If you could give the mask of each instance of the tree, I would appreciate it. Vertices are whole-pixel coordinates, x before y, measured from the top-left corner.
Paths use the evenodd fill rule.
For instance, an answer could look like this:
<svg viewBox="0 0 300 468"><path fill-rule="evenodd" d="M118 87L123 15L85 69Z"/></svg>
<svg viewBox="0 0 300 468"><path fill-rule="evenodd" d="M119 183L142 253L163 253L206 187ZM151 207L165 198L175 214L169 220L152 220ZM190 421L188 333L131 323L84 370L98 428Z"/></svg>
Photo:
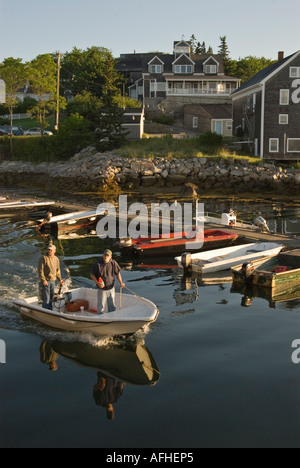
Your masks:
<svg viewBox="0 0 300 468"><path fill-rule="evenodd" d="M30 62L28 75L31 88L33 93L36 94L38 99L36 104L30 110L32 117L37 119L39 121L41 128L41 136L43 136L44 129L49 125L47 122L47 118L50 113L53 113L56 108L56 90L57 66L53 58L50 54L39 55L39 56ZM65 108L65 102L63 97L60 102L60 107Z"/></svg>
<svg viewBox="0 0 300 468"><path fill-rule="evenodd" d="M270 59L263 57L247 56L247 57L237 60L233 77L234 76L241 78L242 84L251 78L257 73L261 70L275 62Z"/></svg>
<svg viewBox="0 0 300 468"><path fill-rule="evenodd" d="M224 71L227 76L229 73L230 61L229 50L227 44L227 40L226 36L222 36L221 38L220 36L220 44L218 53L221 55L222 55L224 66Z"/></svg>
<svg viewBox="0 0 300 468"><path fill-rule="evenodd" d="M116 106L111 106L107 108L104 108L100 116L99 121L99 126L96 131L97 138L98 142L98 146L100 150L109 150L120 147L124 143L126 139L126 134L127 134L122 125L123 121L123 117L124 111Z"/></svg>
<svg viewBox="0 0 300 468"><path fill-rule="evenodd" d="M26 65L22 63L22 58L15 59L10 57L4 60L0 65L0 78L4 80L6 85L6 104L9 110L10 116L10 139L11 155L13 150L13 145L12 141L13 137L12 129L13 123L13 109L17 106L19 101L15 97L17 92L26 84Z"/></svg>

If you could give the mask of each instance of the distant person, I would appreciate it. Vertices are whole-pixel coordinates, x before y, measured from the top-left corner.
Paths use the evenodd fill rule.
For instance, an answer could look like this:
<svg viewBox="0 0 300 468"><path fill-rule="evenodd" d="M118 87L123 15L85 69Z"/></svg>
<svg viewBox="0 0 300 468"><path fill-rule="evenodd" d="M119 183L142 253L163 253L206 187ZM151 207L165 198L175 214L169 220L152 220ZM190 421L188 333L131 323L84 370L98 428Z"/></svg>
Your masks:
<svg viewBox="0 0 300 468"><path fill-rule="evenodd" d="M60 265L59 259L55 255L56 251L56 247L51 244L48 248L47 255L44 255L40 258L38 268L39 277L41 285L42 297L42 307L49 310L52 310L52 304L54 296L55 288L55 283L57 279L62 286L64 283L61 276Z"/></svg>
<svg viewBox="0 0 300 468"><path fill-rule="evenodd" d="M121 269L119 265L116 261L112 259L112 252L109 250L105 250L104 254L99 260L95 262L91 271L91 279L96 283L98 290L98 303L97 312L99 316L104 313L106 305L108 306L108 312L112 312L116 310L115 301L115 277L117 277L121 288L126 287L122 280Z"/></svg>
<svg viewBox="0 0 300 468"><path fill-rule="evenodd" d="M123 394L124 382L118 381L116 386L115 379L99 372L97 374L98 379L97 384L94 385L93 390L93 394L96 405L106 408L107 419L112 420L116 417L115 416L113 404L117 402L122 395Z"/></svg>

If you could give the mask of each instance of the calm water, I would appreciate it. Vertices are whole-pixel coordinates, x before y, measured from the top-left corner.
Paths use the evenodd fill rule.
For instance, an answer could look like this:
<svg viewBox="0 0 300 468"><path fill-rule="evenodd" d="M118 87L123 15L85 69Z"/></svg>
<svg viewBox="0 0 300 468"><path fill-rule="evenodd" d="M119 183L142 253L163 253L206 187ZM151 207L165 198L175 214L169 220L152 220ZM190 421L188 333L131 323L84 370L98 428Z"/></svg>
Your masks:
<svg viewBox="0 0 300 468"><path fill-rule="evenodd" d="M37 295L37 263L46 241L37 234L25 215L20 218L0 218L0 339L6 343L6 364L0 364L0 447L7 447L191 448L206 447L300 447L300 366L292 363L292 342L300 337L299 317L300 311L300 294L288 302L274 304L262 297L254 297L250 307L242 307L243 295L232 290L232 283L212 284L198 284L194 280L184 281L178 270L158 259L161 266L148 267L141 264L123 264L125 282L130 289L156 303L160 311L159 319L150 329L128 340L105 339L53 330L22 317L12 303L13 298ZM114 244L94 238L62 240L57 245L64 276L69 286L92 286L89 276L90 267L104 248ZM257 205L246 203L235 207L245 218L257 209L279 230L298 232L300 214L298 209L289 206ZM125 383L123 393L114 405L115 419L109 420L103 407L97 405L93 393L99 371ZM51 373L41 357L41 344L54 353L58 369ZM211 211L222 211L227 202L216 202L207 209ZM148 360L144 367L137 362L140 355ZM114 257L121 262L115 250Z"/></svg>

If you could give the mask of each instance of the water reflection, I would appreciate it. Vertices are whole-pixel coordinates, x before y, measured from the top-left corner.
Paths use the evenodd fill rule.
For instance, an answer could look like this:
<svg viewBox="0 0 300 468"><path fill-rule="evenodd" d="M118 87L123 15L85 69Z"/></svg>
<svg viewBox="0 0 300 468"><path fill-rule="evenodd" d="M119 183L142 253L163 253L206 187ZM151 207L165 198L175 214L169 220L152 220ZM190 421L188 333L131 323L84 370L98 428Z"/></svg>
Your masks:
<svg viewBox="0 0 300 468"><path fill-rule="evenodd" d="M61 356L73 362L79 366L89 368L97 371L95 375L95 383L93 387L93 398L96 405L105 408L108 419L114 419L114 405L123 395L125 383L141 386L156 385L160 377L160 373L154 357L144 343L137 343L129 341L100 346L94 346L81 342L71 342L49 341L44 340L41 344L40 349L40 359L43 364L47 365L50 371L57 371L59 368L58 358Z"/></svg>
<svg viewBox="0 0 300 468"><path fill-rule="evenodd" d="M292 293L288 293L284 294L276 295L274 290L271 288L267 288L261 287L254 285L246 285L235 283L233 283L231 289L231 293L235 294L239 294L243 296L241 300L241 305L244 307L249 307L255 302L255 298L259 298L264 299L269 303L269 307L274 309L278 308L279 303L281 308L291 309L295 309L299 307L300 303L300 284L298 289Z"/></svg>

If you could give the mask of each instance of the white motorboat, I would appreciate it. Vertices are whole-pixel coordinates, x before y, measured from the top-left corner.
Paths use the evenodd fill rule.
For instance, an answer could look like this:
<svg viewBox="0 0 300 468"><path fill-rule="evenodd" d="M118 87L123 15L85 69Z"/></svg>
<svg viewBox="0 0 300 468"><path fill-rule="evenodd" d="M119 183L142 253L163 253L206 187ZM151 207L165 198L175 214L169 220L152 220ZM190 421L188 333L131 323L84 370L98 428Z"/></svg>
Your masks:
<svg viewBox="0 0 300 468"><path fill-rule="evenodd" d="M79 229L84 228L90 227L91 228L96 225L97 221L103 216L104 212L103 213L96 210L90 210L88 211L83 211L68 213L60 215L54 216L49 212L47 215L46 219L38 219L37 222L39 226L39 232L42 234L50 234L56 237L61 235L68 234Z"/></svg>
<svg viewBox="0 0 300 468"><path fill-rule="evenodd" d="M133 334L139 330L156 321L159 313L155 304L144 298L127 294L116 294L117 311L113 312L106 312L99 316L96 314L97 306L97 289L79 288L68 292L63 296L54 301L53 311L49 310L43 308L37 297L33 297L23 300L15 300L14 304L18 306L20 312L24 315L51 327L73 332L83 332L106 336ZM70 312L66 309L69 300L73 305L75 301L81 301L86 303L84 310Z"/></svg>
<svg viewBox="0 0 300 468"><path fill-rule="evenodd" d="M203 252L192 254L184 254L181 256L176 258L179 268L189 269L196 273L201 274L211 273L230 269L234 266L262 258L277 255L282 250L283 245L278 244L265 242L267 243L254 243L241 245Z"/></svg>

